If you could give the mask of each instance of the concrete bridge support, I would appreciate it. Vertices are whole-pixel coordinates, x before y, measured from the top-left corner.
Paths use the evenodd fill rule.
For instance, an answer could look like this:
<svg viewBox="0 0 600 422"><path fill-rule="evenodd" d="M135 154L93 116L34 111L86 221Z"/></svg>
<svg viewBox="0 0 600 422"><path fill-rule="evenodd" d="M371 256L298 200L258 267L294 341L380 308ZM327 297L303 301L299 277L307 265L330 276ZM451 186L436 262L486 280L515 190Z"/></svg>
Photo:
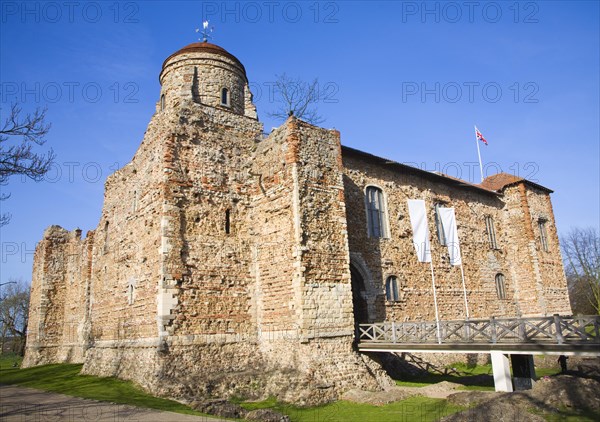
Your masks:
<svg viewBox="0 0 600 422"><path fill-rule="evenodd" d="M513 389L511 377L509 360L508 355L500 351L491 351L491 357L494 381L496 391L511 392L513 391Z"/></svg>

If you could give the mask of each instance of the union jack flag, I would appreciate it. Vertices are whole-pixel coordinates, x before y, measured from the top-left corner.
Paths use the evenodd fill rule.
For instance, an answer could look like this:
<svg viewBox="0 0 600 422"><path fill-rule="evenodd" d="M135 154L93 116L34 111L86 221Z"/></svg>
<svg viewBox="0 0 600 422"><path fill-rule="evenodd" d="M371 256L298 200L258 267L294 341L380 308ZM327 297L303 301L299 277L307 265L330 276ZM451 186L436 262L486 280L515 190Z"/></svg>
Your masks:
<svg viewBox="0 0 600 422"><path fill-rule="evenodd" d="M478 127L475 127L475 131L476 137L479 141L481 141L486 145L488 145L488 143L487 141L481 133L477 128Z"/></svg>

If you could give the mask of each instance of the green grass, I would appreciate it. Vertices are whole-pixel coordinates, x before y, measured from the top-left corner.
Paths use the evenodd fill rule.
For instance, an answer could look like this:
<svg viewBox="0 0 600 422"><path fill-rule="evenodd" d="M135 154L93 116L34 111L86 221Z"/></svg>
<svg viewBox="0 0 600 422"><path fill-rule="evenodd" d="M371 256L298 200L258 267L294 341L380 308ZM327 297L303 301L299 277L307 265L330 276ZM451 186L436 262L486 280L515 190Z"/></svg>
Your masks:
<svg viewBox="0 0 600 422"><path fill-rule="evenodd" d="M129 405L187 414L204 415L180 403L170 400L155 397L148 394L130 382L110 377L98 377L79 374L82 366L78 364L55 364L39 366L24 369L12 368L14 358L4 358L0 359L0 384L11 384L34 388L78 397Z"/></svg>
<svg viewBox="0 0 600 422"><path fill-rule="evenodd" d="M23 358L19 355L10 353L11 354L6 354L0 355L0 371L6 369L19 368L21 364Z"/></svg>
<svg viewBox="0 0 600 422"><path fill-rule="evenodd" d="M260 402L244 402L240 405L249 410L271 408L282 413L289 415L292 422L357 422L372 421L385 422L408 421L433 421L465 409L461 407L448 404L445 400L428 398L421 396L415 396L405 400L392 403L382 406L375 406L344 401L340 401L323 406L307 408L300 408L279 403L273 398Z"/></svg>
<svg viewBox="0 0 600 422"><path fill-rule="evenodd" d="M544 412L534 408L527 410L531 413L541 416L546 420L550 422L597 422L600 418L600 414L589 410L578 410L570 408L560 407L557 413Z"/></svg>

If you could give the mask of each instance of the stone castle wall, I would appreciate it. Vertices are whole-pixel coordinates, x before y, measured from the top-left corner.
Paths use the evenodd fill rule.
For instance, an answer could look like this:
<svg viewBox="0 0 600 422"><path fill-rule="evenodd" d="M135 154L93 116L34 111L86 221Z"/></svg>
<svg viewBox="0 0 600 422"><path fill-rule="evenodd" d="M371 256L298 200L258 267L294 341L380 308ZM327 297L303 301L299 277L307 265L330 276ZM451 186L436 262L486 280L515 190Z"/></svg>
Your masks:
<svg viewBox="0 0 600 422"><path fill-rule="evenodd" d="M80 229L70 232L57 226L50 226L44 233L43 240L36 245L30 300L30 315L28 323L27 351L23 365L28 366L57 362L83 362L85 350L88 344L89 330L88 310L89 306L89 279L91 248L94 233L89 233L86 239L82 241Z"/></svg>
<svg viewBox="0 0 600 422"><path fill-rule="evenodd" d="M366 295L370 321L435 320L430 267L428 263L418 263L412 241L412 231L408 214L407 199L424 199L429 210L428 219L440 319L464 319L466 315L460 267L450 265L446 246L441 245L437 237L434 204L439 203L455 208L470 314L471 318L481 318L526 315L570 314L566 285L549 197L547 193L529 188L508 187L502 195L472 187L456 186L435 175L428 176L400 165L382 164L347 149L344 154L346 204L348 217L350 252L354 264L365 275ZM368 237L365 207L365 190L368 185L382 188L386 198L390 238ZM538 257L540 244L536 217L524 217L524 211L528 209L548 219L549 251ZM387 301L385 294L385 281L390 276L396 276L399 283L400 297L398 301ZM485 220L486 215L492 217L498 248L490 248ZM506 299L499 299L496 290L495 276L499 273L505 274ZM519 189L526 189L528 195L521 198Z"/></svg>

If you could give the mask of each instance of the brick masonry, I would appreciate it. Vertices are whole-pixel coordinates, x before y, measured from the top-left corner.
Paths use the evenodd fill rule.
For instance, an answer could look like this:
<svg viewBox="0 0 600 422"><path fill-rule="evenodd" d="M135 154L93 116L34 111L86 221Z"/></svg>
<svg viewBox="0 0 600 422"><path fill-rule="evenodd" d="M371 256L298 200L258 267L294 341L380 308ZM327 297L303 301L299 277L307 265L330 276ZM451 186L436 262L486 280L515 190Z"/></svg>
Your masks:
<svg viewBox="0 0 600 422"><path fill-rule="evenodd" d="M270 395L303 405L333 400L349 388L384 389L393 384L377 363L353 349L356 308L364 303L367 321L434 319L429 266L418 263L413 248L406 199L424 198L430 210L430 231L435 234L433 203L442 202L456 209L471 317L565 314L571 313L548 189L520 180L493 190L403 166L342 146L339 132L316 127L292 117L265 138L254 107L244 67L234 56L211 44L197 42L170 56L162 66L160 97L142 143L130 163L106 179L103 211L97 228L82 239L81 232L50 226L36 248L32 280L30 321L24 366L53 362L84 362L83 373L130 379L156 394L186 399L200 396L264 398ZM465 317L459 268L450 267L446 250L434 239L432 245L442 319ZM389 238L368 237L365 204L365 188L372 185L385 193ZM387 301L384 281L393 274L400 281L399 301ZM489 249L484 216L493 217L499 248ZM506 299L498 299L494 279L499 271L505 275ZM541 249L538 221L546 220L548 251ZM364 291L357 291L352 273L361 277Z"/></svg>

